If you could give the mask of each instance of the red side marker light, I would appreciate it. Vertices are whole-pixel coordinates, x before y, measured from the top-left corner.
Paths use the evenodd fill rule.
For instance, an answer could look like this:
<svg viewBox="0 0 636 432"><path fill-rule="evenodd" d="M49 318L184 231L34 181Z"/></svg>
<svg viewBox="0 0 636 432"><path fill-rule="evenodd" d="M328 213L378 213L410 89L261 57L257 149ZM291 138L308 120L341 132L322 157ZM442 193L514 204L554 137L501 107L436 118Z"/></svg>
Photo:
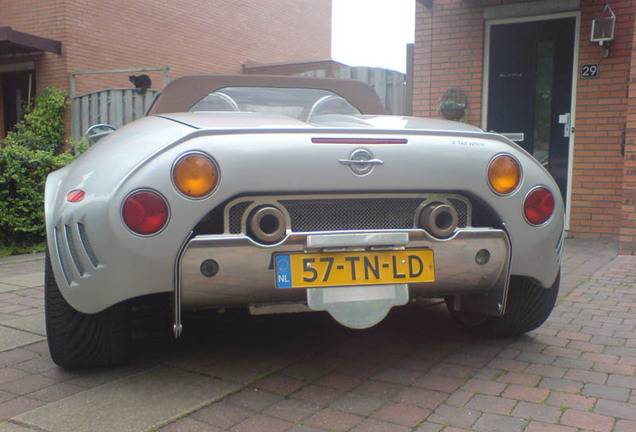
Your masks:
<svg viewBox="0 0 636 432"><path fill-rule="evenodd" d="M85 192L81 190L77 189L70 191L67 196L67 201L71 203L77 203L83 200L85 196Z"/></svg>

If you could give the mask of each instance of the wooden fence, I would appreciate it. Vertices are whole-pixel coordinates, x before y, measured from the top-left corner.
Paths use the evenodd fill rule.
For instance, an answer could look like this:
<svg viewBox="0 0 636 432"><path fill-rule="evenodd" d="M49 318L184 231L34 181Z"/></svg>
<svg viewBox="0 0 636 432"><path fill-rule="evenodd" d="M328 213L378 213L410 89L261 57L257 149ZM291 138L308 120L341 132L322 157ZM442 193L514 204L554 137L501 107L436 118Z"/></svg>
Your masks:
<svg viewBox="0 0 636 432"><path fill-rule="evenodd" d="M372 86L384 104L389 114L400 115L404 115L404 105L406 85L406 76L400 72L378 68L342 66L337 68L330 77L341 79L350 79L362 81ZM328 77L327 72L323 69L305 72L297 75L302 76L323 78Z"/></svg>
<svg viewBox="0 0 636 432"><path fill-rule="evenodd" d="M90 126L97 124L109 124L118 128L145 115L159 92L155 90L148 90L143 94L138 94L135 88L128 89L111 89L94 92L73 98L71 105L71 133L73 138L78 139L83 135Z"/></svg>

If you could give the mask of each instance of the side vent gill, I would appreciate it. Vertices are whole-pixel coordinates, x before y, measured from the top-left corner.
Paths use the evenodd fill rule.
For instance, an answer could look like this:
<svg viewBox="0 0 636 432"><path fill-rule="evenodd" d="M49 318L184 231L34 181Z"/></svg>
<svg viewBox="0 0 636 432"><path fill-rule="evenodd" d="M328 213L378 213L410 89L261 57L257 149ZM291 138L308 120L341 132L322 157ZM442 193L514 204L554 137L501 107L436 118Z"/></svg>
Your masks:
<svg viewBox="0 0 636 432"><path fill-rule="evenodd" d="M67 225L65 225L65 230L66 238L71 256L72 260L76 267L80 276L83 276L85 272L84 266L82 264L79 258L75 244L75 242L71 228Z"/></svg>
<svg viewBox="0 0 636 432"><path fill-rule="evenodd" d="M82 223L78 223L78 229L80 237L81 242L86 254L94 267L96 267L100 264L89 241L85 227Z"/></svg>
<svg viewBox="0 0 636 432"><path fill-rule="evenodd" d="M55 231L56 245L58 256L65 279L68 285L71 285L72 279L70 273L70 266L68 254L66 252L65 244L63 236L59 229L56 226Z"/></svg>

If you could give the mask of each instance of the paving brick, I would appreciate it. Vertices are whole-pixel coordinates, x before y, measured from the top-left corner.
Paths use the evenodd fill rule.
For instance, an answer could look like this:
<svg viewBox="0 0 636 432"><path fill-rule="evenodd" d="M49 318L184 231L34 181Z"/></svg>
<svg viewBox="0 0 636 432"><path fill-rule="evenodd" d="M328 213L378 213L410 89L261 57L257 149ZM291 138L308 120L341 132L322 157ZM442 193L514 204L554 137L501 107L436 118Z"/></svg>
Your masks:
<svg viewBox="0 0 636 432"><path fill-rule="evenodd" d="M226 401L221 401L199 410L191 414L193 418L211 425L226 429L234 425L239 423L249 417L255 412L253 410L231 404Z"/></svg>
<svg viewBox="0 0 636 432"><path fill-rule="evenodd" d="M0 369L0 384L2 384L13 381L28 376L28 373L25 372L18 369L13 368L9 367L4 368Z"/></svg>
<svg viewBox="0 0 636 432"><path fill-rule="evenodd" d="M184 418L178 420L158 429L158 432L219 432L222 430L218 428L210 426L211 425L189 418Z"/></svg>
<svg viewBox="0 0 636 432"><path fill-rule="evenodd" d="M454 391L463 384L464 379L440 375L435 375L430 373L416 380L413 384L415 386L424 388L432 390L436 390L445 392L450 393Z"/></svg>
<svg viewBox="0 0 636 432"><path fill-rule="evenodd" d="M342 394L342 392L326 387L315 385L309 385L294 393L290 397L294 399L297 399L323 407L325 407L329 405L339 398Z"/></svg>
<svg viewBox="0 0 636 432"><path fill-rule="evenodd" d="M543 378L539 384L539 388L545 388L557 391L573 393L580 393L583 386L583 384L579 382L570 380L554 378Z"/></svg>
<svg viewBox="0 0 636 432"><path fill-rule="evenodd" d="M425 420L431 413L431 410L417 407L405 404L392 403L388 403L381 408L372 416L373 418L410 427L413 427Z"/></svg>
<svg viewBox="0 0 636 432"><path fill-rule="evenodd" d="M492 395L496 396L501 394L506 388L506 384L492 381L488 381L480 379L473 378L466 382L462 387L463 390L472 392L485 394Z"/></svg>
<svg viewBox="0 0 636 432"><path fill-rule="evenodd" d="M443 405L439 407L426 419L431 422L454 426L465 428L470 428L477 420L481 416L481 412L477 410L471 409L454 407L446 405Z"/></svg>
<svg viewBox="0 0 636 432"><path fill-rule="evenodd" d="M279 402L263 410L262 413L273 417L292 422L299 422L318 412L321 408L317 405L312 404L298 400L292 399L284 399Z"/></svg>
<svg viewBox="0 0 636 432"><path fill-rule="evenodd" d="M501 358L496 358L487 364L490 368L502 370L507 371L515 371L519 372L524 370L529 364L528 362L515 360L511 359Z"/></svg>
<svg viewBox="0 0 636 432"><path fill-rule="evenodd" d="M615 375L614 374L609 376L607 383L609 385L616 386L625 387L636 390L636 377L629 376Z"/></svg>
<svg viewBox="0 0 636 432"><path fill-rule="evenodd" d="M570 408L577 410L588 411L592 409L596 401L595 398L588 397L581 395L559 392L552 392L546 402L546 403L550 405L559 407Z"/></svg>
<svg viewBox="0 0 636 432"><path fill-rule="evenodd" d="M534 421L531 421L528 426L523 432L577 432L579 429L566 426L558 425L553 424Z"/></svg>
<svg viewBox="0 0 636 432"><path fill-rule="evenodd" d="M445 402L445 404L453 406L462 407L476 394L472 392L468 392L461 390L457 390L451 394Z"/></svg>
<svg viewBox="0 0 636 432"><path fill-rule="evenodd" d="M17 395L24 395L50 386L56 383L55 381L49 378L39 375L31 375L0 385L0 389Z"/></svg>
<svg viewBox="0 0 636 432"><path fill-rule="evenodd" d="M331 404L331 407L338 410L367 417L377 410L386 403L385 399L375 397L356 393L350 393L345 395Z"/></svg>
<svg viewBox="0 0 636 432"><path fill-rule="evenodd" d="M352 432L407 432L412 429L409 427L400 425L392 423L385 422L375 419L366 419L352 430Z"/></svg>
<svg viewBox="0 0 636 432"><path fill-rule="evenodd" d="M293 425L292 423L270 417L260 414L256 414L256 415L245 420L232 428L232 432L281 432L288 431Z"/></svg>
<svg viewBox="0 0 636 432"><path fill-rule="evenodd" d="M264 378L257 383L256 382L255 387L261 390L285 396L294 392L306 385L306 382L278 374Z"/></svg>
<svg viewBox="0 0 636 432"><path fill-rule="evenodd" d="M260 390L254 387L250 387L228 397L228 402L249 409L256 411L259 411L283 399L281 396L276 394Z"/></svg>
<svg viewBox="0 0 636 432"><path fill-rule="evenodd" d="M440 392L417 388L410 387L401 391L391 398L394 401L400 403L404 403L422 408L430 409L433 410L438 406L448 397L447 393Z"/></svg>
<svg viewBox="0 0 636 432"><path fill-rule="evenodd" d="M10 418L27 411L29 411L38 407L44 405L44 402L24 397L17 397L17 398L5 401L0 405L0 422Z"/></svg>
<svg viewBox="0 0 636 432"><path fill-rule="evenodd" d="M508 372L497 378L497 381L502 383L515 384L530 386L536 386L541 379L541 377L533 374L515 373Z"/></svg>
<svg viewBox="0 0 636 432"><path fill-rule="evenodd" d="M607 399L615 401L624 402L628 402L630 394L630 390L626 388L602 385L592 384L585 384L581 392L583 394L587 396L594 397L602 399Z"/></svg>
<svg viewBox="0 0 636 432"><path fill-rule="evenodd" d="M341 391L349 391L357 387L364 382L364 379L357 377L353 377L345 375L338 373L330 373L323 376L315 382L315 384L330 388Z"/></svg>
<svg viewBox="0 0 636 432"><path fill-rule="evenodd" d="M554 423L558 423L562 413L559 408L555 407L522 401L516 405L511 414L513 416L530 420L534 420L546 422L554 424Z"/></svg>
<svg viewBox="0 0 636 432"><path fill-rule="evenodd" d="M330 408L326 408L316 413L304 421L308 426L322 428L332 431L348 431L363 421L363 418L359 416L350 414Z"/></svg>
<svg viewBox="0 0 636 432"><path fill-rule="evenodd" d="M615 418L627 420L636 421L636 410L633 404L601 399L597 401L595 408L595 412Z"/></svg>
<svg viewBox="0 0 636 432"><path fill-rule="evenodd" d="M459 379L466 379L471 377L475 372L477 368L465 366L443 363L441 363L432 368L428 373L430 374L447 376Z"/></svg>
<svg viewBox="0 0 636 432"><path fill-rule="evenodd" d="M487 395L477 394L464 406L469 409L475 409L486 412L500 414L509 414L517 402L515 400Z"/></svg>
<svg viewBox="0 0 636 432"><path fill-rule="evenodd" d="M390 398L405 388L405 386L385 382L381 381L369 380L359 385L355 390L356 393L366 394L372 396L383 398Z"/></svg>
<svg viewBox="0 0 636 432"><path fill-rule="evenodd" d="M535 364L531 364L526 368L525 372L530 374L534 374L545 377L558 378L562 378L566 374L567 370L566 368L552 366L546 365Z"/></svg>
<svg viewBox="0 0 636 432"><path fill-rule="evenodd" d="M528 423L527 420L493 414L483 414L473 426L473 430L481 432L522 432Z"/></svg>
<svg viewBox="0 0 636 432"><path fill-rule="evenodd" d="M608 378L608 374L600 372L596 372L588 370L570 369L566 374L564 378L576 381L580 381L586 383L593 383L601 385L606 383Z"/></svg>
<svg viewBox="0 0 636 432"><path fill-rule="evenodd" d="M514 385L510 385L512 386L507 387L502 396L511 399L525 400L530 402L541 403L546 400L550 393L550 390L533 387Z"/></svg>
<svg viewBox="0 0 636 432"><path fill-rule="evenodd" d="M613 432L632 432L636 431L636 421L624 420L618 420L615 425Z"/></svg>
<svg viewBox="0 0 636 432"><path fill-rule="evenodd" d="M614 424L614 419L603 415L595 414L576 410L568 409L563 414L561 421L562 424L588 430L600 432L611 432Z"/></svg>
<svg viewBox="0 0 636 432"><path fill-rule="evenodd" d="M374 379L377 380L384 381L396 384L409 385L413 383L416 379L422 375L421 372L403 369L393 368L383 370L374 376Z"/></svg>

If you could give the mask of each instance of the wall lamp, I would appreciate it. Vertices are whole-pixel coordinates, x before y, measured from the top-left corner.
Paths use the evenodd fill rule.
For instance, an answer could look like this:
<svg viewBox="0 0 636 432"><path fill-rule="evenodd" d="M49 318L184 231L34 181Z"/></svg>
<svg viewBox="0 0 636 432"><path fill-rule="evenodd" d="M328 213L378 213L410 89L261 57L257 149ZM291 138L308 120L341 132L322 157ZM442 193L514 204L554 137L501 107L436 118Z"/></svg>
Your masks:
<svg viewBox="0 0 636 432"><path fill-rule="evenodd" d="M592 24L590 41L599 43L601 47L601 58L607 58L609 55L609 47L614 38L616 19L616 17L608 2L599 16L592 21Z"/></svg>

